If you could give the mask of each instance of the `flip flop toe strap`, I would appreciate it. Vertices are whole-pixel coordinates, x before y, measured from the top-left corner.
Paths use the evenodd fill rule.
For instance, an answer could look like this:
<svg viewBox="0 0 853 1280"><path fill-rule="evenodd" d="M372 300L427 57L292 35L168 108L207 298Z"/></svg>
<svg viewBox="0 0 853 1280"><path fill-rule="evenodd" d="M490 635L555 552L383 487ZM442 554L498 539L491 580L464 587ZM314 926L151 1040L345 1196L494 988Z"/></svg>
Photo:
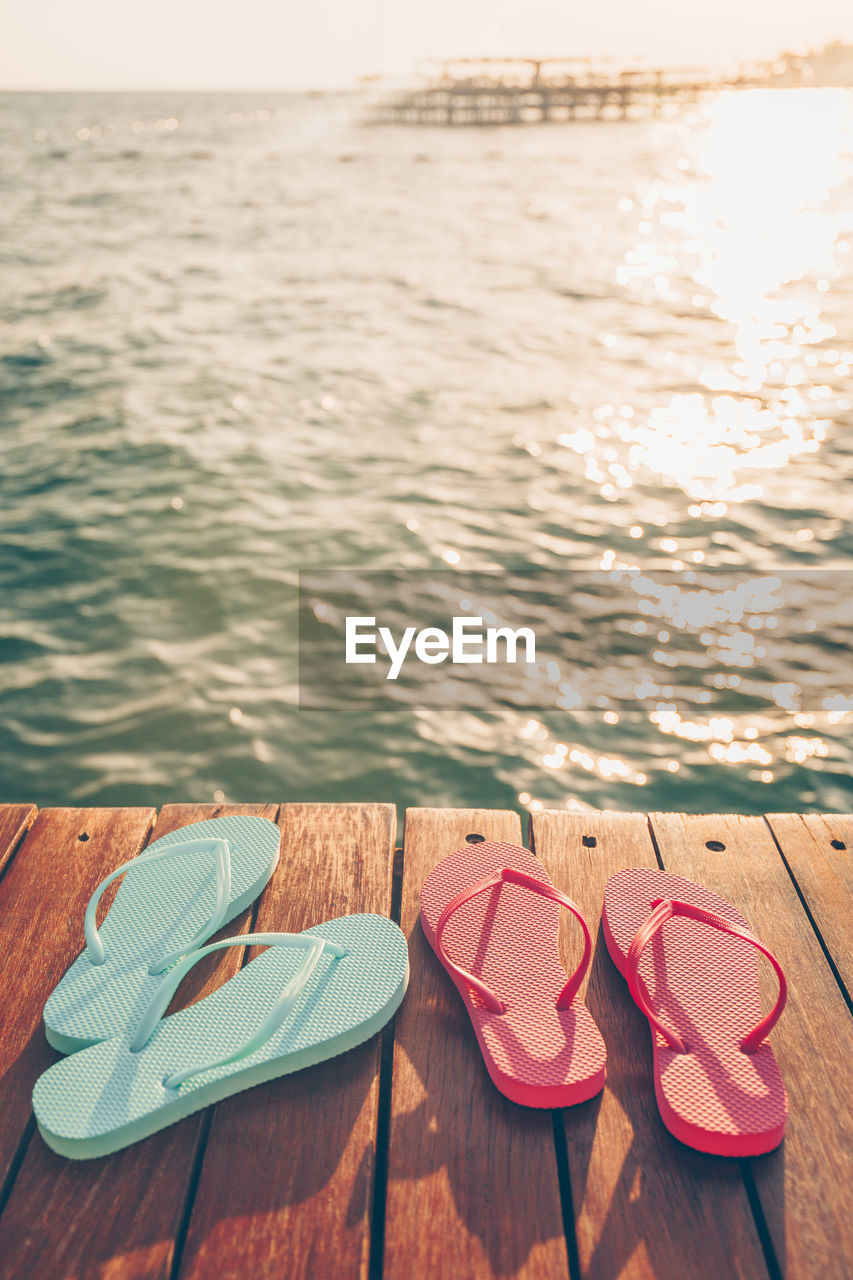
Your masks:
<svg viewBox="0 0 853 1280"><path fill-rule="evenodd" d="M449 920L460 907L483 892L506 883L521 886L569 910L581 924L584 937L584 950L582 958L558 996L555 1008L565 1010L571 1005L587 971L591 957L591 938L587 924L578 906L552 886L525 873L511 868L502 868L499 872L462 891L447 904L438 920L435 932L437 949L447 968L457 975L480 996L490 1011L500 1014L507 1012L507 1005L485 983L450 959L442 943L442 935Z"/></svg>
<svg viewBox="0 0 853 1280"><path fill-rule="evenodd" d="M182 947L160 958L148 971L152 976L161 973L177 960L184 956L218 929L225 919L230 899L231 881L230 847L227 840L219 838L203 838L174 844L159 852L132 859L118 867L103 880L94 891L85 912L84 929L87 956L94 966L103 965L107 959L105 949L96 924L97 905L105 889L118 878L128 873L144 871L152 866L192 854L209 855L213 862L216 878L216 897L213 914L197 933Z"/></svg>
<svg viewBox="0 0 853 1280"><path fill-rule="evenodd" d="M234 1063L249 1056L262 1046L283 1024L310 980L325 953L337 959L347 955L347 948L314 935L273 933L240 935L213 943L186 957L169 972L140 1019L129 1047L132 1053L140 1052L153 1035L181 981L198 961L212 952L234 946L260 945L304 950L306 954L302 965L278 995L271 1009L254 1033L231 1054L183 1067L166 1075L162 1082L165 1088L175 1089L196 1074Z"/></svg>
<svg viewBox="0 0 853 1280"><path fill-rule="evenodd" d="M664 1024L655 1013L650 1003L645 985L639 974L640 958L646 946L668 920L676 916L685 917L704 924L750 943L770 961L776 973L779 985L779 994L773 1008L739 1044L743 1052L749 1054L756 1052L781 1016L787 997L787 983L781 966L769 948L747 929L734 924L723 917L685 902L673 899L664 899L652 903L652 910L636 934L627 952L627 980L633 998L650 1022L670 1047L680 1053L689 1053L689 1048L678 1033Z"/></svg>

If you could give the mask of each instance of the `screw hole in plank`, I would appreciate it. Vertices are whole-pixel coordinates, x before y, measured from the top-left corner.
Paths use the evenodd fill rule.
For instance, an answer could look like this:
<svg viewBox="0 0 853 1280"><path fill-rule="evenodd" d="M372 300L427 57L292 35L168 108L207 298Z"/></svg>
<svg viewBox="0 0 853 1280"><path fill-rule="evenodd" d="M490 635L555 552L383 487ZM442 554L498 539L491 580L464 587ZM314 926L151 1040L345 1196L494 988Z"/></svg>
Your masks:
<svg viewBox="0 0 853 1280"><path fill-rule="evenodd" d="M846 846L845 842L839 839L834 839L830 842L833 849L844 851L846 850Z"/></svg>
<svg viewBox="0 0 853 1280"><path fill-rule="evenodd" d="M720 852L724 851L726 847L724 843L716 840L706 841L706 848L714 852Z"/></svg>
<svg viewBox="0 0 853 1280"><path fill-rule="evenodd" d="M78 835L78 841L85 842L89 840L89 835L85 832Z"/></svg>
<svg viewBox="0 0 853 1280"><path fill-rule="evenodd" d="M485 841L485 837L481 834L477 833L469 833L465 838L467 843L480 843Z"/></svg>
<svg viewBox="0 0 853 1280"><path fill-rule="evenodd" d="M595 848L597 845L597 840L595 836L585 835L582 838L582 845L589 848Z"/></svg>

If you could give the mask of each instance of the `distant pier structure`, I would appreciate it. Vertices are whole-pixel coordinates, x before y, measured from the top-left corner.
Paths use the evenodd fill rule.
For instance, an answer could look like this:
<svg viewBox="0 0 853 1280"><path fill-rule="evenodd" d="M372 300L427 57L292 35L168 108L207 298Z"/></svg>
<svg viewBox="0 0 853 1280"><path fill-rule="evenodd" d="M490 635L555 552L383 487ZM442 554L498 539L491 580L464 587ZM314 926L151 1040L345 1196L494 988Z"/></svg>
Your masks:
<svg viewBox="0 0 853 1280"><path fill-rule="evenodd" d="M707 75L695 69L635 70L610 71L588 59L486 59L449 59L414 84L394 90L378 88L367 105L366 118L373 123L464 125L493 125L539 123L554 121L624 119L639 115L660 115L668 104L692 104L716 85Z"/></svg>

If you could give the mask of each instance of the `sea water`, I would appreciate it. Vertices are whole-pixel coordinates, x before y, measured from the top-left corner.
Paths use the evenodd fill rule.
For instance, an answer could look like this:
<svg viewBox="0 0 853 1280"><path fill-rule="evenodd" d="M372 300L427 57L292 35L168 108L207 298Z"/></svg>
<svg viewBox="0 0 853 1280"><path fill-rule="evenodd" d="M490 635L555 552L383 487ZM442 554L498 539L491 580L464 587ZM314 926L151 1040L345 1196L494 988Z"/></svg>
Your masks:
<svg viewBox="0 0 853 1280"><path fill-rule="evenodd" d="M853 597L853 97L841 90L724 93L667 119L490 129L365 127L355 96L176 94L19 94L0 97L0 388L3 422L0 486L0 799L74 804L163 803L169 800L387 800L405 804L758 811L850 808L853 669L849 639ZM517 697L523 677L509 666L495 685L445 700L389 692L372 703L299 710L295 617L297 574L334 568L402 572L399 602L419 627L425 570L489 571L494 615L520 596L554 657L535 697Z"/></svg>

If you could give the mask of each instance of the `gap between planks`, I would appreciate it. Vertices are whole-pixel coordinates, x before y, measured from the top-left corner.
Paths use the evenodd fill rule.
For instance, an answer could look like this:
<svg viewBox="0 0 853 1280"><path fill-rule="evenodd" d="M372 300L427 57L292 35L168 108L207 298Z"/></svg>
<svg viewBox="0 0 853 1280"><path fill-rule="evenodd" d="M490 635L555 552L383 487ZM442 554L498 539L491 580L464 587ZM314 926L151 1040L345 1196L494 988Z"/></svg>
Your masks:
<svg viewBox="0 0 853 1280"><path fill-rule="evenodd" d="M184 1280L215 1280L224 1275L303 1278L329 1274L367 1277L374 1217L382 1039L375 1037L344 1055L238 1095L212 1112L209 1135L180 1263L173 1272ZM292 805L281 806L282 864L259 904L256 927L294 932L333 917L366 910L389 916L393 895L394 810L388 805ZM235 1173L235 1150L248 1152Z"/></svg>
<svg viewBox="0 0 853 1280"><path fill-rule="evenodd" d="M711 1160L675 1141L662 1126L655 1101L648 1027L611 960L600 928L605 881L626 866L657 866L656 853L645 814L542 812L530 816L532 847L555 884L581 907L594 939L593 957L580 997L585 1000L604 1037L608 1049L607 1082L603 1093L586 1104L557 1113L564 1137L575 1220L579 1273L586 1280L647 1280L651 1276L679 1276L679 1280L703 1280L716 1275L748 1280L772 1276L738 1163ZM579 958L578 930L563 920L561 956L570 971Z"/></svg>
<svg viewBox="0 0 853 1280"><path fill-rule="evenodd" d="M788 979L788 1002L784 1015L770 1037L787 1087L790 1107L785 1140L776 1151L749 1161L749 1167L780 1271L793 1280L846 1280L853 1251L853 1218L849 1194L853 1175L853 1121L849 1106L853 1052L853 1021L832 969L767 823L762 818L733 815L652 814L650 821L666 869L706 885L736 906L781 961ZM759 969L765 1005L769 1008L777 993L768 965ZM816 912L830 908L813 886L806 887Z"/></svg>
<svg viewBox="0 0 853 1280"><path fill-rule="evenodd" d="M469 834L521 844L520 816L510 811L409 809L405 818L401 925L409 943L412 975L409 992L398 1014L394 1051L383 1270L384 1280L408 1280L412 1275L487 1280L496 1275L506 1280L566 1280L570 1273L565 1227L574 1232L561 1197L552 1117L548 1112L517 1107L497 1091L485 1071L466 1012L421 931L418 918L420 889L427 872L445 855L464 845Z"/></svg>

